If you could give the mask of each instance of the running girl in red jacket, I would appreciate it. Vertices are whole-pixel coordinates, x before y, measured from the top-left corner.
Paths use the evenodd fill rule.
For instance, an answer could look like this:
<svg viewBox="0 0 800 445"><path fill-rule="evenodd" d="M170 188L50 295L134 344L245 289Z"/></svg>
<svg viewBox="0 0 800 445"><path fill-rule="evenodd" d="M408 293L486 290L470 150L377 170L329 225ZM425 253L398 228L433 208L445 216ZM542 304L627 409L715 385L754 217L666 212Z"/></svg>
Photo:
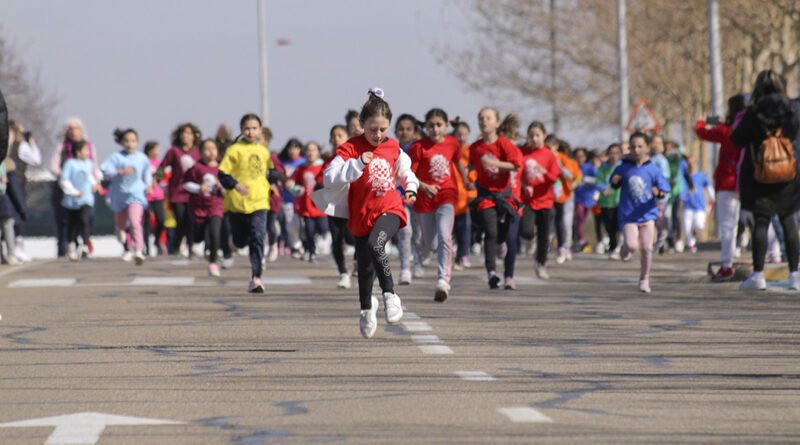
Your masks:
<svg viewBox="0 0 800 445"><path fill-rule="evenodd" d="M377 325L376 315L378 300L372 296L372 287L376 274L383 293L386 321L390 323L398 323L403 315L400 298L394 292L394 285L385 244L407 221L403 200L396 190L395 176L405 191L404 199L409 204L413 204L417 198L418 180L410 168L411 162L395 140L388 137L392 113L381 89L374 88L369 90L369 98L362 108L359 118L365 134L352 138L337 148L335 157L324 173L324 182L326 187L338 184L350 183L347 201L349 212L348 226L356 237L359 293L361 307L360 328L363 336L368 339L375 333Z"/></svg>
<svg viewBox="0 0 800 445"><path fill-rule="evenodd" d="M448 116L442 109L434 108L425 115L425 128L428 136L413 144L408 152L412 164L411 168L419 180L420 193L413 208L419 214L423 242L426 249L437 251L438 267L438 279L435 289L434 299L438 302L444 302L449 295L453 253L452 232L454 220L454 208L458 193L454 167L457 166L462 179L467 180L467 170L460 162L460 147L456 138L445 134L448 126Z"/></svg>
<svg viewBox="0 0 800 445"><path fill-rule="evenodd" d="M310 196L314 191L319 179L321 182L324 161L322 160L320 146L315 142L308 142L302 152L305 162L296 168L292 176L286 183L286 187L295 197L296 212L302 219L305 232L305 249L308 254L309 263L317 263L317 258L315 237L318 233L321 236L327 234L329 230L327 218L325 214L315 206Z"/></svg>
<svg viewBox="0 0 800 445"><path fill-rule="evenodd" d="M511 222L517 215L518 203L511 193L509 172L519 170L522 161L519 149L505 137L498 135L498 131L502 132L511 123L510 114L501 124L498 110L486 106L478 115L481 138L470 146L470 164L478 173L476 184L478 195L471 205L485 232L484 247L485 264L490 289L498 289L500 278L496 273L496 264L498 245L505 242Z"/></svg>
<svg viewBox="0 0 800 445"><path fill-rule="evenodd" d="M218 253L221 243L221 230L223 215L223 208L224 194L219 179L217 142L212 139L207 139L200 144L201 159L185 172L183 188L190 193L189 202L189 210L193 226L191 232L193 237L192 242L197 243L205 240L205 246L209 253L208 274L213 277L219 277Z"/></svg>

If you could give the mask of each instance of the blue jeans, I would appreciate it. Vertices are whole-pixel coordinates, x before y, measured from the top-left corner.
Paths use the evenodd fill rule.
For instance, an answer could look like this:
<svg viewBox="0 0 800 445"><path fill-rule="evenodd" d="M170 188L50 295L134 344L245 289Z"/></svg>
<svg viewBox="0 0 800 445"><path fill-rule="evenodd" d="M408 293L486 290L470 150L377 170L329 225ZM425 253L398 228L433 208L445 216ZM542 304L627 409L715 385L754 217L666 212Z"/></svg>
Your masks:
<svg viewBox="0 0 800 445"><path fill-rule="evenodd" d="M252 277L256 277L260 278L262 273L262 262L265 242L266 230L266 210L259 210L249 214L236 213L230 212L228 216L230 222L233 242L237 248L241 248L247 245L248 247L252 273Z"/></svg>

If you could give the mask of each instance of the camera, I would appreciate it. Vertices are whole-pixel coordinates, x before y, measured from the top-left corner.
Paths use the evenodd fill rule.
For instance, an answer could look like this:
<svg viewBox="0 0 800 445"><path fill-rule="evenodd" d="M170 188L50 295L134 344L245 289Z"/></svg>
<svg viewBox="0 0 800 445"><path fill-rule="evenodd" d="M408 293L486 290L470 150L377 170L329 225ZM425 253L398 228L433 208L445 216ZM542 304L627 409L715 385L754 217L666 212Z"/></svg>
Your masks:
<svg viewBox="0 0 800 445"><path fill-rule="evenodd" d="M25 141L29 142L32 135L32 132L30 131L26 131L22 133L22 135Z"/></svg>
<svg viewBox="0 0 800 445"><path fill-rule="evenodd" d="M705 122L708 125L717 125L721 124L719 116L715 115L711 115L706 117Z"/></svg>

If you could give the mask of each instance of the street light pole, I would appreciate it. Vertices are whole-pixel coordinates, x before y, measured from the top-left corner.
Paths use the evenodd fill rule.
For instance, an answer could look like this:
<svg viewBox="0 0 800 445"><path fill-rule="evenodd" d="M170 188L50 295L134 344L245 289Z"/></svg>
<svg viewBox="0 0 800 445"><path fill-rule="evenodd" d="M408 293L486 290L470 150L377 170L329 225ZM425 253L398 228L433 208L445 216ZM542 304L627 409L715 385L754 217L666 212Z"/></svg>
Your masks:
<svg viewBox="0 0 800 445"><path fill-rule="evenodd" d="M555 19L555 0L550 0L550 42L550 85L552 101L552 111L553 133L557 135L559 134L559 122L558 99L558 95L556 79L556 42Z"/></svg>
<svg viewBox="0 0 800 445"><path fill-rule="evenodd" d="M617 30L618 46L619 98L619 132L618 134L620 142L625 140L625 130L626 120L629 112L628 107L629 102L628 79L627 48L626 11L626 0L617 0L617 18L618 26Z"/></svg>
<svg viewBox="0 0 800 445"><path fill-rule="evenodd" d="M260 81L261 103L261 118L264 126L268 126L269 121L268 106L267 73L267 45L266 34L265 11L265 0L257 0L258 29L259 37Z"/></svg>
<svg viewBox="0 0 800 445"><path fill-rule="evenodd" d="M707 0L708 27L709 33L708 37L711 99L711 114L721 118L724 112L723 97L723 84L720 41L719 0ZM719 148L719 144L713 144L710 150L705 153L704 163L708 171L717 157Z"/></svg>

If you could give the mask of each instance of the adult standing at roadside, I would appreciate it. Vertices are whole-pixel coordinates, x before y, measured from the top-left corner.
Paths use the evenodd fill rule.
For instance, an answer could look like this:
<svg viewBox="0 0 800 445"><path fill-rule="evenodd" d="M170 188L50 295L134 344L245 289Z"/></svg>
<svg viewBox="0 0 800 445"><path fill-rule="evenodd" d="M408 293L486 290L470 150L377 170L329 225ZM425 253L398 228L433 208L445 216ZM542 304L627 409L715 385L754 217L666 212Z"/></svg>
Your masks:
<svg viewBox="0 0 800 445"><path fill-rule="evenodd" d="M102 178L97 160L96 149L89 139L85 127L81 120L76 117L66 119L63 131L63 140L55 149L50 160L49 170L56 178L60 177L63 164L69 159L74 158L73 145L78 142L83 141L89 148L89 157L92 161L94 178L99 182ZM58 184L58 181L54 181L51 199L54 210L57 233L57 254L59 258L66 257L68 238L68 214L61 204L63 196L63 192Z"/></svg>
<svg viewBox="0 0 800 445"><path fill-rule="evenodd" d="M800 176L797 172L797 165L794 166L794 177L784 181L767 181L763 178L758 179L756 165L763 155L760 145L768 137L767 133L780 129L782 136L792 141L798 137L798 117L796 108L786 95L786 82L783 76L771 70L765 70L758 74L749 105L740 122L731 135L731 141L744 150L739 177L741 205L745 209L753 212L755 223L752 247L754 272L739 287L743 290L762 290L767 288L763 272L767 246L767 231L773 215L777 214L784 232L789 270L789 289L800 290L800 277L798 277L798 234L794 214L800 207ZM798 158L798 147L796 143L792 149L794 161Z"/></svg>

